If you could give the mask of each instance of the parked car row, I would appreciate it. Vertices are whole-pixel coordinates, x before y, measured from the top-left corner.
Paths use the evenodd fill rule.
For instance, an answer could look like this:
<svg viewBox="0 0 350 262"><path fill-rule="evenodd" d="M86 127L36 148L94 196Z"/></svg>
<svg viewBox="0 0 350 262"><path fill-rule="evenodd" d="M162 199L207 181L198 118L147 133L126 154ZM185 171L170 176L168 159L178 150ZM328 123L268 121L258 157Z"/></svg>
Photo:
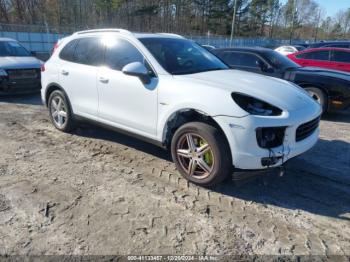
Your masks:
<svg viewBox="0 0 350 262"><path fill-rule="evenodd" d="M166 34L136 34L120 29L104 29L78 32L61 40L55 47L52 56L45 64L28 67L18 66L19 70L37 69L41 66L41 96L53 124L59 131L70 132L78 121L90 121L143 139L169 149L176 167L183 177L194 183L205 186L211 186L221 182L233 172L265 171L271 168L281 168L288 160L309 150L318 141L320 117L323 111L331 111L349 106L350 100L350 74L316 68L303 68L276 51L260 48L240 48L216 49L211 46L201 47L197 44L178 35ZM5 67L3 81L16 83ZM21 73L24 80L30 74Z"/></svg>
<svg viewBox="0 0 350 262"><path fill-rule="evenodd" d="M21 93L21 94L26 93L39 92L41 88L40 78L41 79L40 69L42 62L34 57L34 54L30 52L25 48L17 41L7 38L0 38L0 95L12 94Z"/></svg>

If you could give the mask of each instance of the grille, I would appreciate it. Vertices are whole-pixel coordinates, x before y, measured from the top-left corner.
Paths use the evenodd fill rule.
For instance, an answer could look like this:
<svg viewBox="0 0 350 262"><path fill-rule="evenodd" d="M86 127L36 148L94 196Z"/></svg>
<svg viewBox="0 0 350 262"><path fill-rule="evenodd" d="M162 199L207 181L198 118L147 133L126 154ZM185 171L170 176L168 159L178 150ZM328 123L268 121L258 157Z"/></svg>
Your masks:
<svg viewBox="0 0 350 262"><path fill-rule="evenodd" d="M319 127L320 117L299 126L296 131L296 141L298 142L305 139L313 134L315 130Z"/></svg>
<svg viewBox="0 0 350 262"><path fill-rule="evenodd" d="M32 79L39 78L40 76L40 70L38 69L8 69L7 72L9 79L9 80L22 79Z"/></svg>

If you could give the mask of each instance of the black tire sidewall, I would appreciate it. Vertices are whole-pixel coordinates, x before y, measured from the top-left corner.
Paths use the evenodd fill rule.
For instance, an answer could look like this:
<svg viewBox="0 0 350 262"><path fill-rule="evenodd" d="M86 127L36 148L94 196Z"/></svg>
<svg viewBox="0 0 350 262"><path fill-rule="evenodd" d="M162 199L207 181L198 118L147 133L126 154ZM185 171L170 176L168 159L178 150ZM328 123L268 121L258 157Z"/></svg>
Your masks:
<svg viewBox="0 0 350 262"><path fill-rule="evenodd" d="M180 127L175 133L172 139L171 146L171 152L173 160L178 170L183 177L192 182L199 185L204 186L212 186L221 182L232 172L232 159L230 150L225 138L221 132L216 128L210 125L200 122L191 122ZM212 170L211 175L206 178L202 179L198 179L192 176L188 176L182 168L177 158L176 147L178 141L185 133L192 133L197 134L204 138L207 141L211 148L215 159L213 171Z"/></svg>
<svg viewBox="0 0 350 262"><path fill-rule="evenodd" d="M66 96L63 92L59 90L55 90L50 94L48 102L49 116L52 123L55 127L57 129L64 132L69 132L72 130L73 124L72 113L69 102ZM54 97L56 97L59 96L64 102L67 109L67 116L66 123L61 127L57 126L52 116L51 104Z"/></svg>
<svg viewBox="0 0 350 262"><path fill-rule="evenodd" d="M321 89L314 87L306 87L305 90L308 91L310 90L311 91L317 95L320 99L320 102L323 112L326 113L328 106L328 101L325 93Z"/></svg>

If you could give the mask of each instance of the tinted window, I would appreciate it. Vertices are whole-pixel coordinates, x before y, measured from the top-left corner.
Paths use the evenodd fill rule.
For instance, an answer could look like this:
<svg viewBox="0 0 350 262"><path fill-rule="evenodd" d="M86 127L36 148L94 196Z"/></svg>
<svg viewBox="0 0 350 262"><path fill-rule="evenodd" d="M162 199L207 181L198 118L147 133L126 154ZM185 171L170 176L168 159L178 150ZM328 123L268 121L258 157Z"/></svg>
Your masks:
<svg viewBox="0 0 350 262"><path fill-rule="evenodd" d="M0 41L0 57L9 56L15 56L20 57L27 56L31 56L31 53L18 43L19 42L13 41Z"/></svg>
<svg viewBox="0 0 350 262"><path fill-rule="evenodd" d="M104 53L104 48L103 46L100 38L91 37L89 38L85 38L79 39L79 40L75 49L74 58L74 62L82 64L97 66L102 64Z"/></svg>
<svg viewBox="0 0 350 262"><path fill-rule="evenodd" d="M272 51L264 51L262 54L265 59L275 68L280 69L282 69L295 68L300 66L298 65L291 60L285 56L284 56L277 52L270 50Z"/></svg>
<svg viewBox="0 0 350 262"><path fill-rule="evenodd" d="M121 71L125 65L134 62L140 62L146 64L143 55L139 52L137 48L127 41L122 39L112 38L105 41L106 48L106 52L105 61L106 65L112 69Z"/></svg>
<svg viewBox="0 0 350 262"><path fill-rule="evenodd" d="M184 39L170 38L140 38L139 40L141 41L157 60L161 66L171 74L177 75L184 74L189 74L217 70L225 70L229 68L214 55L208 51L192 41Z"/></svg>
<svg viewBox="0 0 350 262"><path fill-rule="evenodd" d="M330 44L332 45L327 45L324 47L328 47L343 48L349 48L349 45L347 44Z"/></svg>
<svg viewBox="0 0 350 262"><path fill-rule="evenodd" d="M334 51L333 54L332 61L347 63L350 63L350 52L344 52L338 51Z"/></svg>
<svg viewBox="0 0 350 262"><path fill-rule="evenodd" d="M316 60L329 61L329 51L317 51L315 52L310 52L297 55L297 58L302 59L312 60Z"/></svg>
<svg viewBox="0 0 350 262"><path fill-rule="evenodd" d="M232 52L224 52L223 54L219 55L223 60L225 62L231 66L238 66L254 68L259 68L259 60L261 63L261 59L257 56L253 54L248 53Z"/></svg>
<svg viewBox="0 0 350 262"><path fill-rule="evenodd" d="M74 61L74 54L76 45L78 41L79 40L74 40L70 42L62 49L62 50L59 55L60 58L64 60L70 61Z"/></svg>

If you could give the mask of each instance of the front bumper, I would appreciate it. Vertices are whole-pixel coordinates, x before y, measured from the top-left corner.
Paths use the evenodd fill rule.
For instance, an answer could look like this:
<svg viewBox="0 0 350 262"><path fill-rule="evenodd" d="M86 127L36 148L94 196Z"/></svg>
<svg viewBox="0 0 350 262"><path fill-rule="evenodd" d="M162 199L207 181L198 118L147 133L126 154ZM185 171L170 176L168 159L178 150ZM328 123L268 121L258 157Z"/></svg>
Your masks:
<svg viewBox="0 0 350 262"><path fill-rule="evenodd" d="M215 119L225 133L231 149L232 160L234 168L244 170L260 170L280 166L290 159L295 157L309 150L317 143L319 135L319 128L312 132L310 136L298 142L296 140L296 131L299 126L312 120L320 116L321 110L320 106L312 107L288 113L284 113L281 117L270 117L249 115L242 118L237 118L225 116L217 116ZM282 126L286 127L284 140L282 145L278 147L269 149L261 148L258 144L256 136L256 129L263 127L280 127ZM272 158L275 160L273 164L263 165L262 160Z"/></svg>

